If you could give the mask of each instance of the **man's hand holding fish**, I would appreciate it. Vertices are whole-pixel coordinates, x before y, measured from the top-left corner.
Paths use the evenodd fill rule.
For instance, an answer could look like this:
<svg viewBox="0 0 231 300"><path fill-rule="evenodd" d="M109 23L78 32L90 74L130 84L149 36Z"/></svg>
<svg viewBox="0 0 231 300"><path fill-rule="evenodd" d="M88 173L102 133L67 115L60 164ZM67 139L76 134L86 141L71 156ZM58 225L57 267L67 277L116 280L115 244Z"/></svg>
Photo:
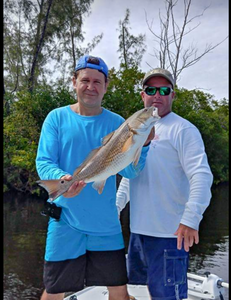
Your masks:
<svg viewBox="0 0 231 300"><path fill-rule="evenodd" d="M73 183L68 190L68 191L63 194L64 197L67 198L71 198L79 194L86 185L87 184L83 181L81 181L77 182L77 181ZM70 175L65 175L60 178L63 180L70 181L72 180L72 176Z"/></svg>

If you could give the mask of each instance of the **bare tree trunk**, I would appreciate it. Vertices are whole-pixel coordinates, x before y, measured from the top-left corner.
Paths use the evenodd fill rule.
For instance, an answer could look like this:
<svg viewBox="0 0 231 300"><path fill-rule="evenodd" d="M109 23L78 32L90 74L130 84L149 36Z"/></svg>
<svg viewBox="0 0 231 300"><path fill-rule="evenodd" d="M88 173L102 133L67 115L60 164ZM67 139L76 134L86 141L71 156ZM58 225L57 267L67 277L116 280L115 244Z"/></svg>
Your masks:
<svg viewBox="0 0 231 300"><path fill-rule="evenodd" d="M127 56L126 52L125 37L125 31L124 33L125 29L123 23L122 25L122 30L123 38L122 36L123 42L123 53L124 59L125 67L127 70Z"/></svg>
<svg viewBox="0 0 231 300"><path fill-rule="evenodd" d="M72 27L70 27L71 36L72 50L73 65L73 70L75 70L76 64L75 48L74 38L74 34L72 30Z"/></svg>
<svg viewBox="0 0 231 300"><path fill-rule="evenodd" d="M37 67L39 53L40 53L42 49L42 45L44 40L46 29L47 24L49 16L50 10L53 0L49 0L48 5L47 11L43 28L40 39L39 40L36 49L32 64L30 75L28 82L28 88L30 92L32 92L34 87L35 73L36 65ZM38 33L40 29L40 25L38 25Z"/></svg>

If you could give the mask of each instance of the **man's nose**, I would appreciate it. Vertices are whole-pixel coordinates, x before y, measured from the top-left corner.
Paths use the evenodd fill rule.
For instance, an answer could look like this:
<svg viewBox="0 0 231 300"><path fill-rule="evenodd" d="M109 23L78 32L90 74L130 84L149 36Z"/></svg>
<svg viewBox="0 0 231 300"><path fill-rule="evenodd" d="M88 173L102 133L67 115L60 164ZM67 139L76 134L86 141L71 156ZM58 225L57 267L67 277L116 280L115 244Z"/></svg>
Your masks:
<svg viewBox="0 0 231 300"><path fill-rule="evenodd" d="M159 90L157 90L155 95L153 96L155 97L159 97L157 98L161 97L161 95Z"/></svg>
<svg viewBox="0 0 231 300"><path fill-rule="evenodd" d="M95 88L95 86L93 82L88 82L88 86L87 86L89 90L94 90Z"/></svg>

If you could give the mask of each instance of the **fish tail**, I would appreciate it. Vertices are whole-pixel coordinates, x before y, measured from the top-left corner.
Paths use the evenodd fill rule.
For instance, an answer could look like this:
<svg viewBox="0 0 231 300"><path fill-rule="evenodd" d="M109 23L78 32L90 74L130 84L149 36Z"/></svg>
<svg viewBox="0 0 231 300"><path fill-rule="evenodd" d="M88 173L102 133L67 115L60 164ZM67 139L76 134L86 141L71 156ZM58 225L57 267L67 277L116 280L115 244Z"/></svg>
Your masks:
<svg viewBox="0 0 231 300"><path fill-rule="evenodd" d="M60 181L59 179L57 180L42 180L36 181L38 185L39 185L45 189L48 192L50 200L54 200L58 197L64 193L64 191L61 191L60 188Z"/></svg>

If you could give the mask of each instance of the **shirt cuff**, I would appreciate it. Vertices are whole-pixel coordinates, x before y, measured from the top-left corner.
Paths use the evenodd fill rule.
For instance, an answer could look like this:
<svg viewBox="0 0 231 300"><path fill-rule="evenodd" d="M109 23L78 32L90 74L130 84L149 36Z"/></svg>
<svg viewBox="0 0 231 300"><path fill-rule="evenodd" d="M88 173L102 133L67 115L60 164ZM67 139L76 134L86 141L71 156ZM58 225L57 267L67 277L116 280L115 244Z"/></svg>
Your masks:
<svg viewBox="0 0 231 300"><path fill-rule="evenodd" d="M150 145L151 144L151 140L147 145L143 145L143 147L146 147Z"/></svg>

